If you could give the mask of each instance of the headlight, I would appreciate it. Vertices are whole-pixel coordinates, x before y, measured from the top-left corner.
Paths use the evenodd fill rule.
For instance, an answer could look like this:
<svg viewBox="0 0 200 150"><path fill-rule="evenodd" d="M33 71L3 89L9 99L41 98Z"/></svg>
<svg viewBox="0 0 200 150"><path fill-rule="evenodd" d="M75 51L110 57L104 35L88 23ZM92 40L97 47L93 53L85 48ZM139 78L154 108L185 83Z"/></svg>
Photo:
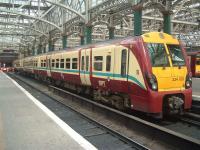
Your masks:
<svg viewBox="0 0 200 150"><path fill-rule="evenodd" d="M158 88L157 83L153 83L152 86L152 90L157 91Z"/></svg>
<svg viewBox="0 0 200 150"><path fill-rule="evenodd" d="M158 89L158 85L156 77L154 74L148 74L146 75L147 81L148 83L150 88L154 91L157 91Z"/></svg>
<svg viewBox="0 0 200 150"><path fill-rule="evenodd" d="M187 73L185 84L185 88L187 89L191 87L192 87L192 77L188 74Z"/></svg>

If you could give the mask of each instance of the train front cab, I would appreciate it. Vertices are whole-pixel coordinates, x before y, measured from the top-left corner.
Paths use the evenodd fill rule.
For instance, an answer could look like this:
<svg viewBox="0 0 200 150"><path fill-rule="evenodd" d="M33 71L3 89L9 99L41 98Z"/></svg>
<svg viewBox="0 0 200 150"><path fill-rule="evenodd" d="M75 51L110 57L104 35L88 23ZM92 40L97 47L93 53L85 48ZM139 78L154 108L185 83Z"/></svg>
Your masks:
<svg viewBox="0 0 200 150"><path fill-rule="evenodd" d="M186 55L179 42L176 38L167 34L163 33L154 33L147 34L142 35L145 47L149 57L149 61L151 68L149 72L145 75L148 83L150 103L149 108L149 112L159 115L168 114L176 114L184 111L185 110L190 109L191 105L192 97L192 93L191 84L192 84L190 71L189 70L188 64L186 60Z"/></svg>

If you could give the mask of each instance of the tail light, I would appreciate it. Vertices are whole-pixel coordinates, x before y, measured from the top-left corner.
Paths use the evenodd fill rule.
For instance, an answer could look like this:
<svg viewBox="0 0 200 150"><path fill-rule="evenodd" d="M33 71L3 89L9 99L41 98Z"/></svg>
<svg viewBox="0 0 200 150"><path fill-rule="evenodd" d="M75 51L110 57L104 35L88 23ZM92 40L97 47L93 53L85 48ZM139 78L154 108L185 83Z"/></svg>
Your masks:
<svg viewBox="0 0 200 150"><path fill-rule="evenodd" d="M149 87L154 91L158 91L158 83L155 75L153 74L147 74L147 76L146 76Z"/></svg>
<svg viewBox="0 0 200 150"><path fill-rule="evenodd" d="M187 89L191 87L192 87L192 77L191 73L189 74L187 74L186 76L185 85L186 90Z"/></svg>

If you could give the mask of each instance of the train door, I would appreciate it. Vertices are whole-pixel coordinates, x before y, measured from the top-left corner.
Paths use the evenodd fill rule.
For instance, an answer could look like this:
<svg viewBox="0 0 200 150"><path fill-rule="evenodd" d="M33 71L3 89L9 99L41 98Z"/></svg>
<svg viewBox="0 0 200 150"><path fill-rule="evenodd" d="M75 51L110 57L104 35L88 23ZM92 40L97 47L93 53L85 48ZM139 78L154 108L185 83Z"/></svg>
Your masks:
<svg viewBox="0 0 200 150"><path fill-rule="evenodd" d="M124 83L129 83L127 82L128 80L128 66L129 50L125 47L121 46L117 46L116 48L115 46L114 54L115 58L114 59L113 75L114 75L113 79L119 82L115 82L112 84L112 88L113 88L118 91L126 91L128 86Z"/></svg>
<svg viewBox="0 0 200 150"><path fill-rule="evenodd" d="M80 73L81 83L84 85L91 85L90 75L91 75L90 65L90 61L91 55L90 56L91 49L82 49L80 52L80 61L81 59L80 64Z"/></svg>
<svg viewBox="0 0 200 150"><path fill-rule="evenodd" d="M48 55L47 58L47 76L50 77L51 77L51 55Z"/></svg>
<svg viewBox="0 0 200 150"><path fill-rule="evenodd" d="M120 71L121 77L125 80L123 81L128 81L128 73L129 69L128 71L129 66L128 68L129 64L129 49L125 48L124 50L124 47L121 51L121 73Z"/></svg>

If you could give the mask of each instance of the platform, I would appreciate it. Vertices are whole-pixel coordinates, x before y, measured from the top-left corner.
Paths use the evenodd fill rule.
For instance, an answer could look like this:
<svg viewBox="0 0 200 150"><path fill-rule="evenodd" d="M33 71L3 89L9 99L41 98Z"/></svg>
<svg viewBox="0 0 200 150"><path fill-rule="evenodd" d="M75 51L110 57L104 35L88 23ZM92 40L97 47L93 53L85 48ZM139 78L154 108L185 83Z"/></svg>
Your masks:
<svg viewBox="0 0 200 150"><path fill-rule="evenodd" d="M28 92L2 72L0 72L0 150L8 149L9 150L37 150L60 150L73 149L77 150L84 149L97 149L81 136L72 129L65 123L56 116L47 108L36 99L29 94Z"/></svg>
<svg viewBox="0 0 200 150"><path fill-rule="evenodd" d="M199 87L200 83L200 78L193 78L192 81L192 86L193 90L192 88L193 94L192 92L193 97L192 95L193 99L193 100L198 101L200 101L200 85Z"/></svg>

